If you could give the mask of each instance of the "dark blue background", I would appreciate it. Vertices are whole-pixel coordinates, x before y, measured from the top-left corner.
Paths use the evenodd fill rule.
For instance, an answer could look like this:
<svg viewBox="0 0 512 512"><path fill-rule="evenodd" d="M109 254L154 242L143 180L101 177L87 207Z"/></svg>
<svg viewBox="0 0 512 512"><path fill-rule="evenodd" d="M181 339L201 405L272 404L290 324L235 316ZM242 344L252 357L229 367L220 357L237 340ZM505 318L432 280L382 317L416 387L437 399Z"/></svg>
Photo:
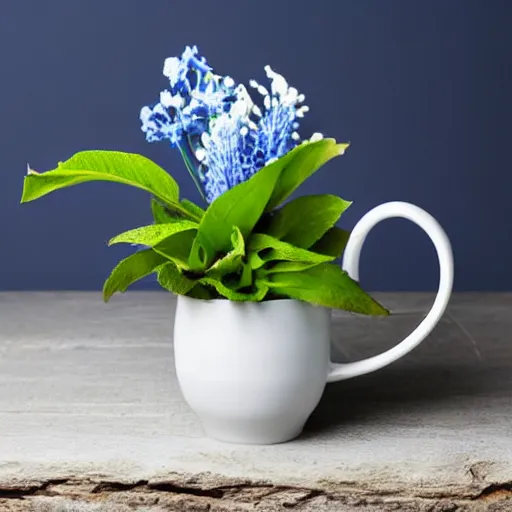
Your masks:
<svg viewBox="0 0 512 512"><path fill-rule="evenodd" d="M37 170L48 170L78 150L100 148L144 153L174 174L182 185L183 196L199 199L178 155L164 143L148 145L139 129L139 107L156 100L167 81L161 74L164 58L181 53L185 44L197 44L218 72L242 81L262 77L263 66L268 63L306 94L310 109L303 133L318 131L353 143L349 151L309 180L302 193L331 192L355 202L341 224L349 229L369 208L389 200L412 201L432 213L445 228L454 246L457 290L512 290L511 240L512 198L511 136L512 102L511 42L512 4L509 0L478 1L464 0L216 0L78 0L68 1L2 0L0 7L0 243L0 289L99 289L112 266L131 249L127 247L106 248L105 241L118 232L150 222L148 198L140 191L113 184L88 184L62 191L29 204L18 205L27 161ZM434 251L425 234L405 220L388 220L373 231L363 251L362 282L370 290L428 290L436 287L438 271Z"/></svg>

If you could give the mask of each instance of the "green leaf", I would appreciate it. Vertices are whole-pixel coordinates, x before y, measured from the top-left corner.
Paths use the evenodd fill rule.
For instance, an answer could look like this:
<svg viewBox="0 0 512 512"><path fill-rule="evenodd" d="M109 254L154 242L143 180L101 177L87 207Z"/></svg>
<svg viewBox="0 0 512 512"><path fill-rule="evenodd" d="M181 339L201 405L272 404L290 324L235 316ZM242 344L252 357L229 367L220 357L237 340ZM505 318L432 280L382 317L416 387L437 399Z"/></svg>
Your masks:
<svg viewBox="0 0 512 512"><path fill-rule="evenodd" d="M269 268L263 270L264 274L268 274L280 272L297 272L309 269L319 264L320 263L312 262L290 261L282 261L276 263Z"/></svg>
<svg viewBox="0 0 512 512"><path fill-rule="evenodd" d="M242 263L242 269L239 280L237 289L245 288L253 285L253 271L249 263Z"/></svg>
<svg viewBox="0 0 512 512"><path fill-rule="evenodd" d="M248 245L249 261L253 269L257 269L270 261L276 261L283 260L318 264L324 262L332 261L334 258L327 255L318 254L308 250L297 247L286 242L281 241L269 235L256 233L252 236Z"/></svg>
<svg viewBox="0 0 512 512"><path fill-rule="evenodd" d="M253 301L258 302L264 299L265 296L269 289L267 285L256 282L255 285L255 289L247 293L237 291L222 283L220 279L209 277L204 277L199 280L200 283L214 287L221 296L233 301Z"/></svg>
<svg viewBox="0 0 512 512"><path fill-rule="evenodd" d="M204 210L190 201L183 199L180 203L181 207L189 214L185 215L181 212L172 212L164 205L159 201L152 197L151 204L152 213L155 224L170 223L185 218L196 217L198 221L201 219L204 214Z"/></svg>
<svg viewBox="0 0 512 512"><path fill-rule="evenodd" d="M252 278L252 271L251 266L244 262L245 250L245 243L242 235L239 229L235 226L232 236L232 250L225 256L214 263L206 273L206 277L212 278L221 281L222 285L234 291L249 287L253 285ZM230 283L227 285L223 278L229 279Z"/></svg>
<svg viewBox="0 0 512 512"><path fill-rule="evenodd" d="M171 223L176 221L178 217L171 215L169 211L156 199L152 198L151 201L151 208L153 219L155 224Z"/></svg>
<svg viewBox="0 0 512 512"><path fill-rule="evenodd" d="M350 232L337 227L333 227L327 231L322 238L315 243L310 249L315 252L332 256L338 258L341 256L346 246L350 236Z"/></svg>
<svg viewBox="0 0 512 512"><path fill-rule="evenodd" d="M179 268L185 270L190 270L188 262L191 250L196 234L196 230L188 230L186 231L179 232L170 236L153 246L153 250L170 260Z"/></svg>
<svg viewBox="0 0 512 512"><path fill-rule="evenodd" d="M117 292L124 292L134 282L154 272L160 266L168 262L167 260L150 249L137 252L122 260L112 271L110 275L104 284L103 291L104 302L108 302L112 295Z"/></svg>
<svg viewBox="0 0 512 512"><path fill-rule="evenodd" d="M266 262L266 261L262 259L258 253L259 252L249 252L247 257L248 263L251 269L258 269L264 266Z"/></svg>
<svg viewBox="0 0 512 512"><path fill-rule="evenodd" d="M194 203L186 199L182 199L184 200L181 200L181 206L188 212L199 220L202 218L205 213L205 210Z"/></svg>
<svg viewBox="0 0 512 512"><path fill-rule="evenodd" d="M112 245L118 243L128 243L139 244L153 247L167 238L177 233L190 230L196 230L198 226L197 223L186 220L176 220L175 222L162 224L155 224L138 228L124 232L114 237L109 241L108 245Z"/></svg>
<svg viewBox="0 0 512 512"><path fill-rule="evenodd" d="M276 163L283 161L283 171L280 176L278 182L266 207L265 211L268 212L274 209L288 197L309 177L330 160L335 157L343 154L349 145L347 144L339 144L333 139L324 139L314 142L307 142L298 146L275 162Z"/></svg>
<svg viewBox="0 0 512 512"><path fill-rule="evenodd" d="M196 281L190 279L183 275L172 261L165 264L157 270L159 284L165 289L178 295L184 295L194 288Z"/></svg>
<svg viewBox="0 0 512 512"><path fill-rule="evenodd" d="M41 173L31 170L25 178L21 202L25 203L34 200L57 190L83 183L93 181L102 181L115 182L133 186L148 192L161 201L170 208L194 220L199 220L198 216L191 213L179 203L179 187L173 178L163 169L155 163L143 156L137 154L112 151L84 151L75 154L65 162L60 162L56 169Z"/></svg>
<svg viewBox="0 0 512 512"><path fill-rule="evenodd" d="M338 220L343 212L349 207L351 203L333 195L325 194L321 195L312 195L299 197L291 201L275 212L267 228L266 233L291 244L305 249L309 248L323 236Z"/></svg>
<svg viewBox="0 0 512 512"><path fill-rule="evenodd" d="M210 287L199 284L196 284L186 295L193 298L197 299L206 300L211 300L218 297L215 290Z"/></svg>
<svg viewBox="0 0 512 512"><path fill-rule="evenodd" d="M362 290L357 282L350 278L346 272L342 271L340 267L333 264L325 263L300 272L287 272L267 274L263 282L272 290L291 298L330 308L335 308L368 315L386 315L390 313Z"/></svg>
<svg viewBox="0 0 512 512"><path fill-rule="evenodd" d="M217 253L228 253L231 246L231 236L234 225L238 227L244 239L247 239L263 212L265 208L283 168L281 159L266 166L255 174L249 180L234 187L221 195L209 206L200 223L197 237L191 255L191 268L206 269L213 261Z"/></svg>
<svg viewBox="0 0 512 512"><path fill-rule="evenodd" d="M241 268L242 264L242 259L245 254L245 245L243 236L238 227L235 226L231 237L232 249L222 258L216 261L207 271L207 275L211 277L221 277L224 275L235 272Z"/></svg>

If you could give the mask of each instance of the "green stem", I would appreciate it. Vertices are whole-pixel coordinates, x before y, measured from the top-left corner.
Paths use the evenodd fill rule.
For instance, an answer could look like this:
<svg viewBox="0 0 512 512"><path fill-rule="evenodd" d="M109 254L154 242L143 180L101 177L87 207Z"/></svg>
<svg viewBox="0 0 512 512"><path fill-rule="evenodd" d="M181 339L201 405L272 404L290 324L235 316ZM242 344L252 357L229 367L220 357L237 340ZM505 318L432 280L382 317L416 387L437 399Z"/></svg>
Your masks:
<svg viewBox="0 0 512 512"><path fill-rule="evenodd" d="M179 149L188 171L192 178L205 204L208 204L205 197L201 186L193 170L193 166L188 154L185 148L178 144Z"/></svg>

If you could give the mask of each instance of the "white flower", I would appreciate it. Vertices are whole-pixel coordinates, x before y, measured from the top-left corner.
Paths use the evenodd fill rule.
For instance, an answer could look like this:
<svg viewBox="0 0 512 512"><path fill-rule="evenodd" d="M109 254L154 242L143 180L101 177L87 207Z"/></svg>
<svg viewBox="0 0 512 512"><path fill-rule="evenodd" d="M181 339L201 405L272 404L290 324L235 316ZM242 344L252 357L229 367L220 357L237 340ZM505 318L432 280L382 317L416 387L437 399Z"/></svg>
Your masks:
<svg viewBox="0 0 512 512"><path fill-rule="evenodd" d="M254 105L252 109L252 111L256 116L261 117L262 115L261 109L256 105Z"/></svg>
<svg viewBox="0 0 512 512"><path fill-rule="evenodd" d="M296 110L296 116L300 118L303 118L305 113L306 113L309 111L309 107L307 106L303 106Z"/></svg>
<svg viewBox="0 0 512 512"><path fill-rule="evenodd" d="M163 75L167 77L171 81L171 85L175 86L177 76L178 76L181 64L180 58L176 57L170 57L165 59L164 64L163 71Z"/></svg>
<svg viewBox="0 0 512 512"><path fill-rule="evenodd" d="M206 155L206 153L205 149L201 148L198 148L195 153L196 159L200 162L201 162L205 159Z"/></svg>
<svg viewBox="0 0 512 512"><path fill-rule="evenodd" d="M236 106L236 112L243 116L248 117L253 109L254 105L253 101L244 85L240 84L235 90L235 92L237 99L234 105Z"/></svg>
<svg viewBox="0 0 512 512"><path fill-rule="evenodd" d="M323 135L321 133L317 132L316 132L311 136L310 141L311 142L315 142L319 141L323 139Z"/></svg>
<svg viewBox="0 0 512 512"><path fill-rule="evenodd" d="M210 143L210 136L207 132L203 132L201 135L201 141L202 145L206 148L208 148Z"/></svg>
<svg viewBox="0 0 512 512"><path fill-rule="evenodd" d="M160 102L164 107L169 108L169 107L180 108L184 105L184 99L178 94L174 96L167 90L165 90L160 93Z"/></svg>
<svg viewBox="0 0 512 512"><path fill-rule="evenodd" d="M271 90L273 95L285 96L288 91L288 84L285 78L281 75L273 71L269 65L264 68L268 78L271 80Z"/></svg>
<svg viewBox="0 0 512 512"><path fill-rule="evenodd" d="M145 106L141 109L140 114L140 119L143 124L143 125L147 123L149 119L153 112L152 113L152 109L147 106Z"/></svg>
<svg viewBox="0 0 512 512"><path fill-rule="evenodd" d="M283 102L287 104L294 105L298 102L298 91L295 87L290 87L288 90L287 94L283 97Z"/></svg>
<svg viewBox="0 0 512 512"><path fill-rule="evenodd" d="M225 87L232 88L235 84L234 80L231 77L227 76L226 76L223 81L223 84Z"/></svg>

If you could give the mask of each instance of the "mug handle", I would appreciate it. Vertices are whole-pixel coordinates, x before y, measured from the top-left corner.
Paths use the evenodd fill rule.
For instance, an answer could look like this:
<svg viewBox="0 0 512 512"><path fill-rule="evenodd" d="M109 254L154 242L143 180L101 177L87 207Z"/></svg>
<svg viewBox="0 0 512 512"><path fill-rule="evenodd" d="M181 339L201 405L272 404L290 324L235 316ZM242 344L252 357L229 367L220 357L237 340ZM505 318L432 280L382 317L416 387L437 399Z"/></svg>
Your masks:
<svg viewBox="0 0 512 512"><path fill-rule="evenodd" d="M388 202L380 205L369 211L356 225L352 232L344 252L343 263L343 268L354 280L359 281L359 263L361 248L370 230L378 223L386 218L400 217L410 220L422 228L431 239L436 249L439 261L440 274L438 291L432 308L420 324L404 340L394 347L376 356L355 362L341 364L331 363L331 368L327 378L327 382L334 382L369 373L384 367L404 356L422 342L430 333L441 318L448 304L452 289L453 281L453 258L451 246L448 237L440 225L429 213L414 205L403 202Z"/></svg>

